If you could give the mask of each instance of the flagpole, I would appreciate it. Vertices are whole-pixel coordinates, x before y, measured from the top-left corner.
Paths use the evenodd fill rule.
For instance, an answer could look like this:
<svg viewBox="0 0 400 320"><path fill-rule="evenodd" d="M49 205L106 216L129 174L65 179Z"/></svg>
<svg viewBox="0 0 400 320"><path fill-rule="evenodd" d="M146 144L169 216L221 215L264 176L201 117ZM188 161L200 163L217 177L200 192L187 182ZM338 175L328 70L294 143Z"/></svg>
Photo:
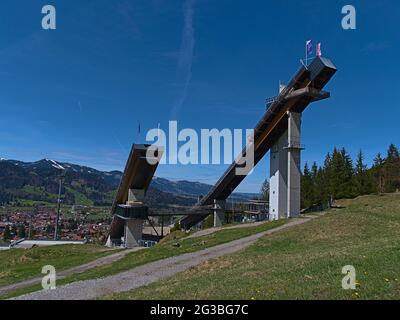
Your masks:
<svg viewBox="0 0 400 320"><path fill-rule="evenodd" d="M157 139L158 144L160 140L160 123L158 123L158 127L157 136L158 136Z"/></svg>
<svg viewBox="0 0 400 320"><path fill-rule="evenodd" d="M138 134L137 132L138 136L138 144L140 144L141 136L141 122L139 119L138 126Z"/></svg>
<svg viewBox="0 0 400 320"><path fill-rule="evenodd" d="M305 63L306 65L306 69L308 66L308 44L306 41L306 59Z"/></svg>

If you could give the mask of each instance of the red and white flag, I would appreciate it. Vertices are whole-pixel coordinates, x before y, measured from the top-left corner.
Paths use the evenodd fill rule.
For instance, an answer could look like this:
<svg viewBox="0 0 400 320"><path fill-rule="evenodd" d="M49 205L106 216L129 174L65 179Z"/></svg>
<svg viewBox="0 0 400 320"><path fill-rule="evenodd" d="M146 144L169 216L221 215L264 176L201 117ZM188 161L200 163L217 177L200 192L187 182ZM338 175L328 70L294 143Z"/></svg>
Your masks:
<svg viewBox="0 0 400 320"><path fill-rule="evenodd" d="M306 40L306 56L310 56L313 52L313 47L312 40L308 40L307 42Z"/></svg>
<svg viewBox="0 0 400 320"><path fill-rule="evenodd" d="M318 43L316 47L316 55L317 57L321 57L322 55L321 47L321 43Z"/></svg>

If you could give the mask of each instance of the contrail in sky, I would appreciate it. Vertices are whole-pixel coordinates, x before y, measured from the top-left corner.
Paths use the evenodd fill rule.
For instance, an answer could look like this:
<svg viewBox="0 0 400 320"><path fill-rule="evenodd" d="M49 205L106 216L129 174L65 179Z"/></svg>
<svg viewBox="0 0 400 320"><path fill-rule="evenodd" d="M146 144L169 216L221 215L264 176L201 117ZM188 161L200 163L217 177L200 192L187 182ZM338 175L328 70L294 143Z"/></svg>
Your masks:
<svg viewBox="0 0 400 320"><path fill-rule="evenodd" d="M171 113L171 119L176 119L177 114L181 108L186 99L187 95L188 88L191 80L192 74L192 68L194 51L195 43L193 23L194 8L195 0L185 0L184 5L184 25L182 37L182 41L180 51L178 67L178 82L183 83L183 87L182 91L174 103Z"/></svg>
<svg viewBox="0 0 400 320"><path fill-rule="evenodd" d="M117 143L123 153L126 153L127 151L126 149L122 144L113 131L111 132L112 134L114 139Z"/></svg>

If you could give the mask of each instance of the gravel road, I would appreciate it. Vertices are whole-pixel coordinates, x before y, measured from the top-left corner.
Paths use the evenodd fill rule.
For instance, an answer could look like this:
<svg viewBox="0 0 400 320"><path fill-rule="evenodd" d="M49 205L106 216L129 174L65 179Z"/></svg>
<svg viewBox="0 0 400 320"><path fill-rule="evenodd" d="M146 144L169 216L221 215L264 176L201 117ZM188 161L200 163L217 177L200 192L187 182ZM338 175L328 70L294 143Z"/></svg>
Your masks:
<svg viewBox="0 0 400 320"><path fill-rule="evenodd" d="M149 263L118 274L98 279L75 282L67 285L61 286L54 290L44 290L25 295L15 298L17 300L84 300L95 299L98 297L117 292L125 292L157 281L174 275L178 273L200 264L204 261L239 251L249 246L262 237L296 225L302 224L310 220L310 218L295 219L282 226L254 235L203 250Z"/></svg>

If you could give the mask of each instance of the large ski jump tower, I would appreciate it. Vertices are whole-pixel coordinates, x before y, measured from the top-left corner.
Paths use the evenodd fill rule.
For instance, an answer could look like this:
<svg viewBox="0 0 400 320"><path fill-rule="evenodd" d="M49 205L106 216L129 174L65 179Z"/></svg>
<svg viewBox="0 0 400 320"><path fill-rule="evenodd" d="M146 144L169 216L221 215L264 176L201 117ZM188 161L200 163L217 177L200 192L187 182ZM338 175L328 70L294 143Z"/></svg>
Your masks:
<svg viewBox="0 0 400 320"><path fill-rule="evenodd" d="M270 220L300 216L300 180L301 174L300 165L301 143L301 119L303 111L313 102L329 98L330 93L322 90L337 71L336 67L329 59L322 57L316 57L309 66L302 66L285 87L282 87L278 96L267 100L268 109L254 129L254 162L255 166L270 150ZM245 161L239 157L239 161L233 163L225 172L206 196L202 198L194 208L192 213L183 218L180 222L183 229L189 229L207 217L210 213L206 210L202 213L198 213L200 209L215 204L214 218L215 224L221 224L224 220L224 202L243 180L245 176L236 175L236 171ZM242 154L246 154L247 150L243 149Z"/></svg>
<svg viewBox="0 0 400 320"><path fill-rule="evenodd" d="M278 96L268 99L266 112L254 128L254 139L251 146L246 146L235 162L233 162L206 196L202 197L196 205L180 221L180 225L186 231L214 213L214 225L219 226L225 222L226 200L246 176L236 174L238 168L246 167L246 158L243 156L252 150L254 151L254 166L270 151L270 208L269 212L271 220L296 217L300 215L300 182L301 174L300 165L301 143L301 119L303 111L313 102L329 98L331 93L322 90L337 71L335 65L328 59L321 57L316 57L309 66L302 66L285 87L282 87ZM124 247L133 247L139 245L142 235L143 222L150 216L144 197L164 151L161 147L155 154L157 161L148 162L147 151L151 146L147 145L134 145L128 160L111 212L113 219L107 244L111 246L123 243Z"/></svg>

